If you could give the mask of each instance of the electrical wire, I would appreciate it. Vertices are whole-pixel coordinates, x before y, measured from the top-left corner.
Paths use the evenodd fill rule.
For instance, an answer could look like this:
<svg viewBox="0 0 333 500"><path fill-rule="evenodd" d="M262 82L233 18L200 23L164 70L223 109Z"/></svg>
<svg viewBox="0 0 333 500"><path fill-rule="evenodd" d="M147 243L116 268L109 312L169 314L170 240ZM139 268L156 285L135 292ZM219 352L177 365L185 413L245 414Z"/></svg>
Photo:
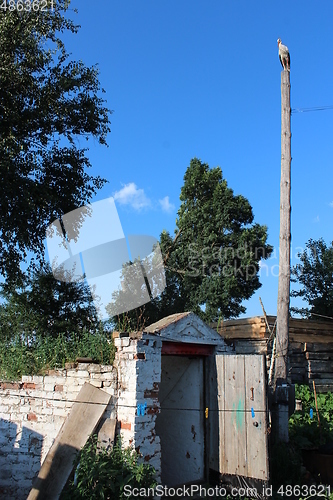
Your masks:
<svg viewBox="0 0 333 500"><path fill-rule="evenodd" d="M310 112L314 111L318 111L333 110L333 105L328 105L330 106L324 106L305 108L292 108L291 110L292 114L299 113Z"/></svg>
<svg viewBox="0 0 333 500"><path fill-rule="evenodd" d="M82 404L102 405L105 406L112 405L116 408L132 408L136 409L138 405L127 405L115 403L115 404L110 403L105 404L100 402L82 401L73 400L69 399L65 400L58 398L47 398L39 396L35 396L9 393L5 396L14 397L18 397L28 399L32 399L45 401L62 402ZM212 413L216 412L219 413L252 413L252 409L213 409L209 408L209 412ZM159 410L176 411L188 411L205 412L206 408L172 408L164 407ZM261 410L253 408L254 413L267 413L267 409ZM157 407L153 405L148 405L146 409L152 409Z"/></svg>
<svg viewBox="0 0 333 500"><path fill-rule="evenodd" d="M311 315L312 315L328 319L333 320L333 317L328 316L324 315L317 314L315 313L311 313Z"/></svg>

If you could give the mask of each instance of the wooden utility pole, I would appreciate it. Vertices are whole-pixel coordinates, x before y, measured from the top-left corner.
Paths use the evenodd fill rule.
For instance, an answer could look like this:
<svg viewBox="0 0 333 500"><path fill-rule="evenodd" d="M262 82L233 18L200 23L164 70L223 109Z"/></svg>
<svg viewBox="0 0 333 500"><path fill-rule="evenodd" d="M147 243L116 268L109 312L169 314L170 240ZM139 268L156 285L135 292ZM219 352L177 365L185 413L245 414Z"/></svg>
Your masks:
<svg viewBox="0 0 333 500"><path fill-rule="evenodd" d="M278 423L277 428L277 440L288 442L288 407L289 393L287 385L288 365L289 319L290 287L290 264L291 222L291 204L290 200L291 194L291 118L290 95L290 71L284 69L281 73L281 172L280 195L280 226L279 249L279 271L277 317L276 350L275 381L276 386L275 393L275 400L277 404Z"/></svg>

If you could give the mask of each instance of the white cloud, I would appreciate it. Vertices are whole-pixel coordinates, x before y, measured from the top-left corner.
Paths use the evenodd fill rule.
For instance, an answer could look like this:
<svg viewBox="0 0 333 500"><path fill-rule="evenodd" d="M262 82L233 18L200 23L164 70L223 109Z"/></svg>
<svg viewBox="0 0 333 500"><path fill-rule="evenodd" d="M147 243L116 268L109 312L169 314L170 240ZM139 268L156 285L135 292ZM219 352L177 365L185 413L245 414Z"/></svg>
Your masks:
<svg viewBox="0 0 333 500"><path fill-rule="evenodd" d="M175 209L175 205L169 202L169 196L165 196L164 198L159 200L160 205L162 209L162 211L169 213L173 212Z"/></svg>
<svg viewBox="0 0 333 500"><path fill-rule="evenodd" d="M151 205L149 198L145 194L143 189L139 189L134 182L125 184L123 188L116 192L113 196L118 203L122 205L129 205L136 210L140 210Z"/></svg>
<svg viewBox="0 0 333 500"><path fill-rule="evenodd" d="M319 215L317 215L313 220L314 223L319 223L320 221Z"/></svg>
<svg viewBox="0 0 333 500"><path fill-rule="evenodd" d="M333 202L332 200L329 204L329 206L333 208Z"/></svg>

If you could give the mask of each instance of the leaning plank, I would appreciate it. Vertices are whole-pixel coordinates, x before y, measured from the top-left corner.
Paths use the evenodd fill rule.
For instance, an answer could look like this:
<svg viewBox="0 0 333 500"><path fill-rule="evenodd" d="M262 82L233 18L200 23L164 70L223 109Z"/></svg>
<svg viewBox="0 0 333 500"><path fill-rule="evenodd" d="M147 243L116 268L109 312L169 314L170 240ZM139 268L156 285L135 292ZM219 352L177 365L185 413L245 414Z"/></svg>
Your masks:
<svg viewBox="0 0 333 500"><path fill-rule="evenodd" d="M59 498L62 490L65 485L73 467L73 461L78 452L84 445L89 437L95 430L101 418L110 399L110 395L103 391L87 383L85 383L80 391L74 404L67 418L59 432L55 441L48 453L43 463L37 478L27 500L40 499L55 500Z"/></svg>
<svg viewBox="0 0 333 500"><path fill-rule="evenodd" d="M115 439L116 423L116 419L112 419L108 418L103 423L98 433L98 438L99 448L109 449L109 450L113 448L114 443Z"/></svg>

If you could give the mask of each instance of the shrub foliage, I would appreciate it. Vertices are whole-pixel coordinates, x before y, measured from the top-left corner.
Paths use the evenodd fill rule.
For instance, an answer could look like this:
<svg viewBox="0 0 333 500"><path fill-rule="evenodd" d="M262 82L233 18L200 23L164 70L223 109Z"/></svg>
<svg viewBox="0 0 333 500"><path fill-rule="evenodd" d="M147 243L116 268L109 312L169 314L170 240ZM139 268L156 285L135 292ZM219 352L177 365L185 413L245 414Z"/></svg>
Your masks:
<svg viewBox="0 0 333 500"><path fill-rule="evenodd" d="M120 439L118 439L112 450L108 449L99 449L97 454L98 443L96 434L88 440L87 444L83 447L74 464L76 470L74 479L70 480L66 488L61 497L61 500L78 500L89 499L93 500L102 499L115 499L119 500L133 498L125 488L126 484L131 490L134 488L152 488L156 485L154 468L147 464L142 463L137 452L130 448L123 448Z"/></svg>

